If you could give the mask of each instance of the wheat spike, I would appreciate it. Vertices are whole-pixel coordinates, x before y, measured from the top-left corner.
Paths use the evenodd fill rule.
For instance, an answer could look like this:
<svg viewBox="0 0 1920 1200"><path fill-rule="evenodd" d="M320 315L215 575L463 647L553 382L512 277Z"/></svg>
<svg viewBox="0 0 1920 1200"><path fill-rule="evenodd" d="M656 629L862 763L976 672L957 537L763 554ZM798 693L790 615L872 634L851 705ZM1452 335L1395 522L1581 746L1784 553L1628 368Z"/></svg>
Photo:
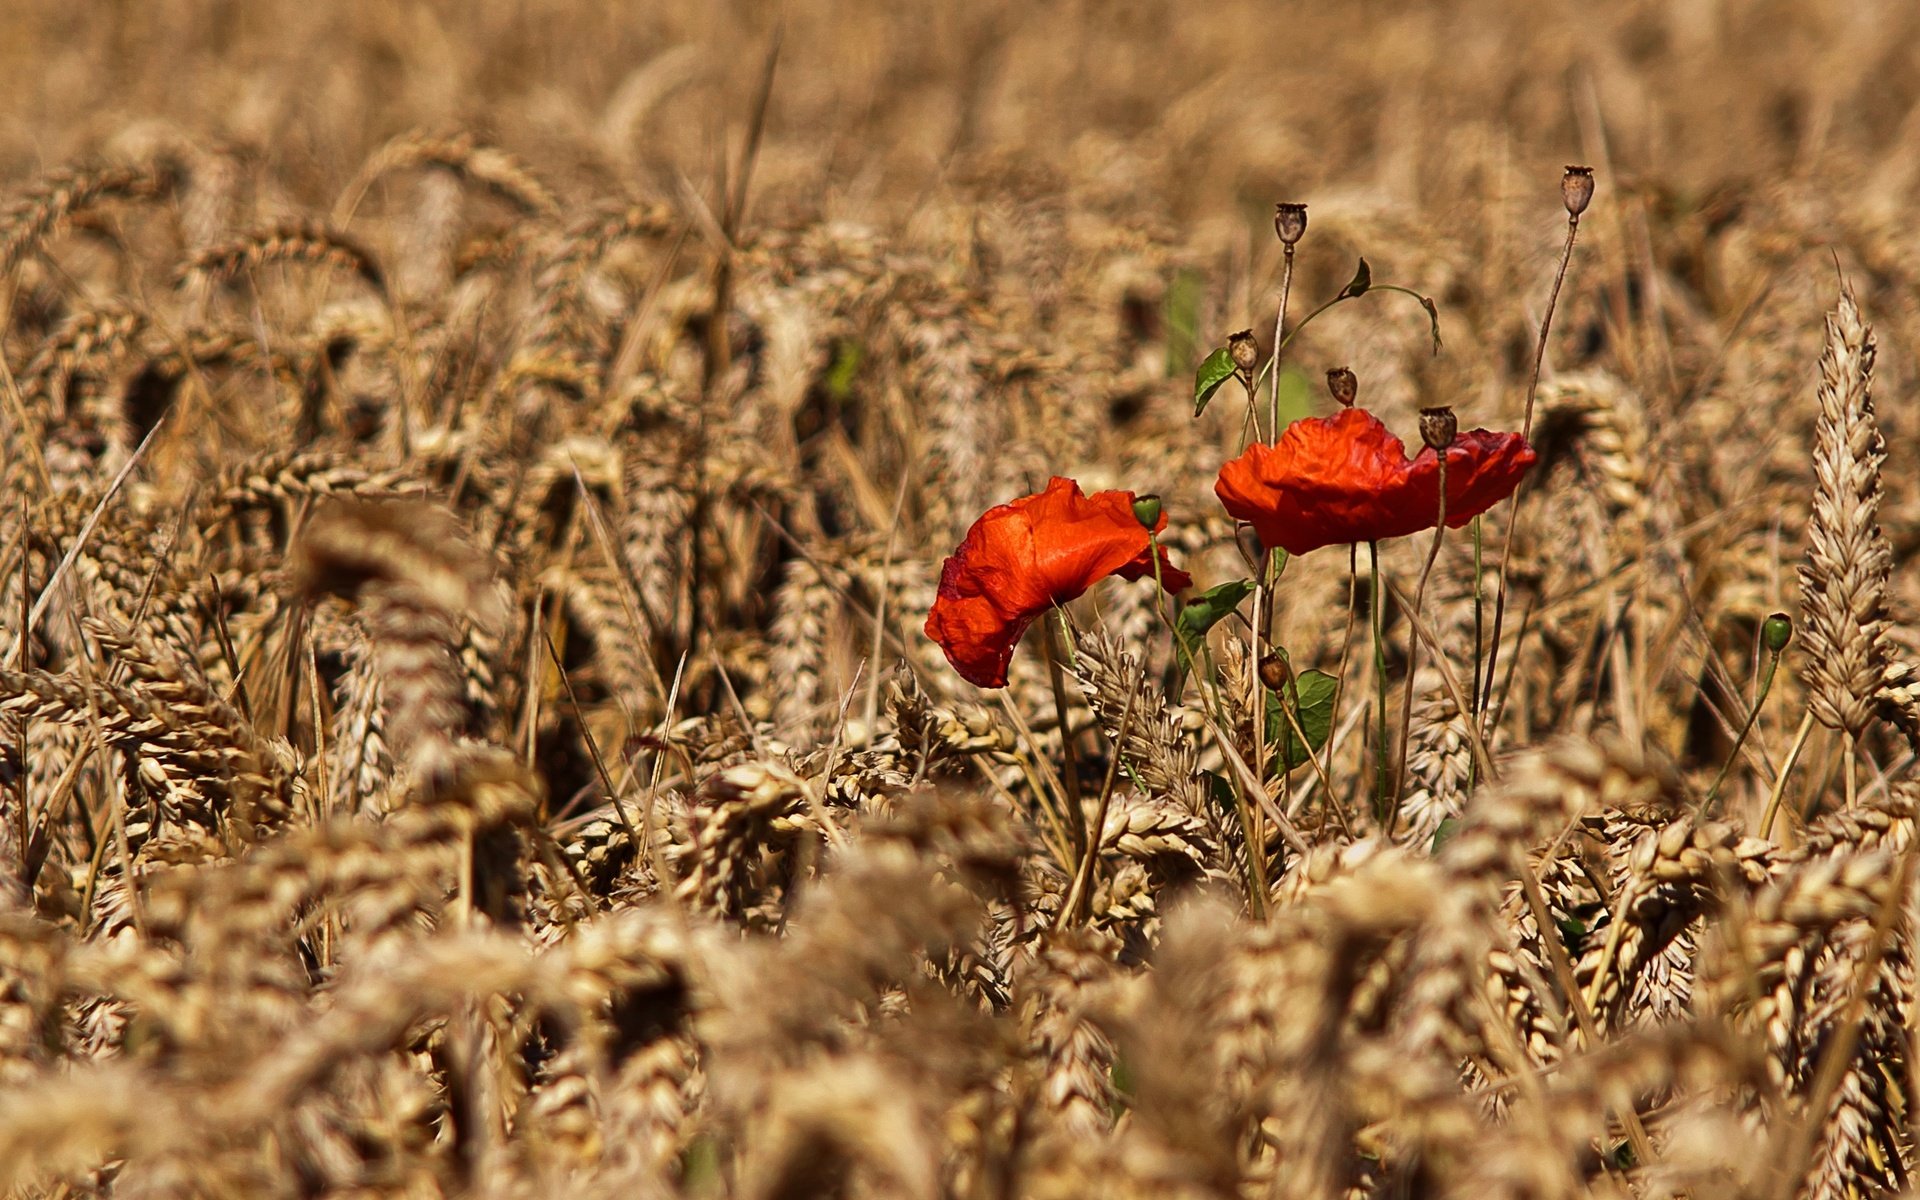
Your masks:
<svg viewBox="0 0 1920 1200"><path fill-rule="evenodd" d="M1871 386L1876 346L1851 292L1843 291L1837 308L1827 317L1827 342L1821 358L1814 462L1816 481L1805 561L1800 569L1810 703L1816 716L1828 726L1858 736L1871 718L1888 669L1886 592L1892 554L1878 523L1885 447L1875 417Z"/></svg>

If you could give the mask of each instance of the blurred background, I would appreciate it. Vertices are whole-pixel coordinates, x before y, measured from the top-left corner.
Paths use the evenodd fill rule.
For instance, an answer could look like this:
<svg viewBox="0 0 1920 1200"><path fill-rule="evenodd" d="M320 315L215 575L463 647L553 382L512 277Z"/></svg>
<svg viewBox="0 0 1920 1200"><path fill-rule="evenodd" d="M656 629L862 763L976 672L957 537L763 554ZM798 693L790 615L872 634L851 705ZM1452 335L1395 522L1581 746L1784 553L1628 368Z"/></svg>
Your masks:
<svg viewBox="0 0 1920 1200"><path fill-rule="evenodd" d="M1831 170L1860 203L1895 210L1907 200L1919 150L1920 14L1899 0L1684 0L1603 4L1462 0L1445 3L1214 3L1203 15L1170 1L935 4L849 0L833 4L500 0L436 3L7 0L0 58L0 164L16 177L100 148L135 122L168 122L245 147L294 201L321 202L385 139L416 126L479 128L540 168L670 187L680 174L701 182L713 173L723 137L741 132L774 29L785 35L759 179L768 208L784 213L911 216L929 188L986 172L1178 222L1195 235L1265 209L1278 196L1322 198L1337 190L1436 221L1548 179L1563 159L1594 162L1614 191L1647 188L1650 202L1683 204L1797 173Z"/></svg>
<svg viewBox="0 0 1920 1200"><path fill-rule="evenodd" d="M1573 378L1541 429L1550 497L1537 550L1544 594L1588 587L1653 543L1700 573L1674 602L1705 613L1705 643L1744 656L1761 615L1792 604L1791 549L1800 538L1822 321L1844 272L1879 331L1878 389L1895 462L1920 450L1904 402L1920 320L1913 197L1920 165L1920 5L1866 0L1672 0L1662 3L1214 3L834 3L366 3L9 0L0 51L0 174L16 191L64 163L183 162L171 209L89 212L25 266L9 338L22 362L77 313L120 298L199 321L193 298L170 290L182 260L291 218L325 219L386 265L428 393L348 379L300 428L352 431L352 412L471 422L494 401L435 391L465 355L555 422L474 431L513 479L568 434L626 429L663 478L684 480L683 460L631 414L648 405L718 405L739 428L741 453L803 482L788 526L894 570L922 591L975 514L1063 472L1088 485L1164 491L1211 579L1238 569L1210 494L1215 470L1240 445L1238 416L1191 417L1193 365L1232 331L1250 326L1270 345L1279 261L1271 205L1304 200L1312 216L1293 291L1296 315L1336 292L1365 255L1375 277L1436 300L1445 352L1410 299L1381 292L1318 319L1290 352L1289 412L1324 411L1321 371L1351 364L1366 403L1407 436L1419 405L1453 403L1466 426L1518 426L1539 320L1567 228L1557 186L1564 163L1591 163L1599 181L1547 356L1547 379ZM574 325L554 326L538 263L568 221L634 200L664 206L650 249L596 247ZM753 645L784 604L761 599L798 561L749 508L726 552L740 567L719 607L684 600L680 628L716 613ZM709 326L724 196L737 187L770 61L774 66L738 242L751 252L729 298L738 377L714 387ZM221 449L192 433L193 471L283 446L287 421L252 417L259 378L227 380ZM335 295L274 284L232 318L341 344ZM1312 562L1295 579L1304 653L1330 654L1346 564ZM825 721L868 648L824 648L812 720ZM1920 490L1896 484L1882 513L1902 553L1917 541ZM588 410L552 401L554 350L584 363ZM465 139L466 184L439 170L417 137ZM1669 746L1688 744L1690 697L1667 706ZM1677 669L1704 678L1719 669L1704 649ZM1571 538L1591 548L1578 566L1555 551ZM378 453L405 453L389 420Z"/></svg>
<svg viewBox="0 0 1920 1200"><path fill-rule="evenodd" d="M1420 243L1420 254L1373 239L1375 267L1443 285L1464 271L1497 293L1531 281L1557 246L1552 187L1562 162L1593 163L1607 204L1589 230L1614 269L1660 292L1658 273L1689 291L1648 302L1739 310L1745 278L1715 260L1716 238L1768 205L1801 241L1840 241L1866 227L1881 246L1904 245L1920 150L1920 9L1899 0L1673 0L1600 5L1481 0L1440 3L1214 3L1203 15L1170 1L941 4L852 0L831 4L505 0L435 3L7 0L0 63L0 175L17 181L71 160L134 154L168 138L192 138L236 154L257 215L331 207L373 150L404 131L468 131L519 156L566 197L624 190L680 199L688 186L710 195L742 144L776 29L782 45L754 180L754 221L781 228L847 218L950 244L954 217L942 200L967 195L969 222L1042 198L1077 216L1125 220L1179 250L1206 274L1208 340L1269 305L1276 255L1267 224L1275 199L1311 200L1320 229L1338 221ZM1325 263L1330 286L1345 279L1344 248Z"/></svg>

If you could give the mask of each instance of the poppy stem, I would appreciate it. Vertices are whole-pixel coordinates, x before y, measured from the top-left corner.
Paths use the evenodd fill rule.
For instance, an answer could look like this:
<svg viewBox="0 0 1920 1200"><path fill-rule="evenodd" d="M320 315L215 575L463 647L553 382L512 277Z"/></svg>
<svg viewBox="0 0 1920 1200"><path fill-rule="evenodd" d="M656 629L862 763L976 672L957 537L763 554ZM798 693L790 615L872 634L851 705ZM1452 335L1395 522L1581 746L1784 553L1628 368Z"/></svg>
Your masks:
<svg viewBox="0 0 1920 1200"><path fill-rule="evenodd" d="M1417 634L1410 636L1400 739L1400 762L1394 790L1392 807L1388 814L1385 836L1391 840L1400 807L1404 796L1409 762L1411 718L1414 699L1419 640ZM1438 454L1438 513L1433 537L1416 589L1414 601L1414 617L1417 622L1424 612L1424 595L1446 531L1447 485L1447 454L1442 452Z"/></svg>
<svg viewBox="0 0 1920 1200"><path fill-rule="evenodd" d="M1373 669L1376 697L1374 813L1377 824L1386 824L1390 786L1388 773L1387 688L1384 635L1383 596L1379 566L1377 541L1368 541L1371 581L1370 618L1373 641Z"/></svg>
<svg viewBox="0 0 1920 1200"><path fill-rule="evenodd" d="M1741 727L1727 759L1720 769L1700 804L1696 814L1700 818L1705 818L1738 757L1762 710L1770 692L1780 658L1780 652L1769 650L1769 657L1763 669L1753 704L1747 717Z"/></svg>
<svg viewBox="0 0 1920 1200"><path fill-rule="evenodd" d="M1481 585L1483 570L1483 518L1476 515L1471 525L1474 573L1473 584L1474 620L1473 693L1468 697L1474 713L1478 712L1483 667L1484 637L1484 612Z"/></svg>
<svg viewBox="0 0 1920 1200"><path fill-rule="evenodd" d="M1326 301L1303 317L1286 335L1281 344L1289 344L1316 318L1343 302L1360 299L1360 296L1343 292ZM1434 304L1433 299L1411 289L1396 285L1375 283L1363 295L1375 292L1394 292L1407 295L1419 301L1424 308L1429 308L1430 320L1437 323L1437 316L1431 316L1437 309L1429 307ZM1435 353L1439 352L1437 324L1433 324Z"/></svg>
<svg viewBox="0 0 1920 1200"><path fill-rule="evenodd" d="M1280 432L1279 382L1282 354L1285 344L1284 328L1295 261L1295 246L1288 242L1283 248L1283 274L1276 319L1273 353L1270 360L1270 439L1278 440Z"/></svg>
<svg viewBox="0 0 1920 1200"><path fill-rule="evenodd" d="M1511 544L1519 519L1525 484L1524 476L1513 493L1502 546L1492 628L1492 638L1488 648L1483 694L1477 699L1481 712L1493 710L1493 697L1506 602ZM1527 394L1522 437L1529 440L1541 369L1558 298L1567 275L1579 228L1579 213L1570 213L1564 246L1539 331Z"/></svg>
<svg viewBox="0 0 1920 1200"><path fill-rule="evenodd" d="M1043 652L1055 700L1063 758L1062 781L1066 795L1070 833L1076 855L1088 854L1087 818L1080 788L1077 755L1071 731L1068 700L1054 620L1043 620ZM1058 619L1064 624L1064 610L1055 609Z"/></svg>
<svg viewBox="0 0 1920 1200"><path fill-rule="evenodd" d="M1268 767L1266 686L1259 669L1265 653L1266 619L1263 615L1262 603L1271 603L1266 587L1266 571L1264 562L1260 571L1256 572L1251 629L1252 639L1248 675L1254 756L1251 764L1256 778L1263 788L1266 782ZM1264 853L1265 839L1263 815L1256 806L1251 812L1248 824L1249 853ZM1280 770L1284 778L1286 770L1283 762Z"/></svg>
<svg viewBox="0 0 1920 1200"><path fill-rule="evenodd" d="M1345 627L1342 635L1340 655L1336 672L1329 737L1329 766L1332 758L1332 728L1337 726L1350 662L1354 628L1357 614L1358 581L1357 568L1357 544L1349 544L1349 572ZM1327 805L1340 811L1340 820L1344 826L1346 822L1341 800L1327 787Z"/></svg>
<svg viewBox="0 0 1920 1200"><path fill-rule="evenodd" d="M1138 686L1129 688L1117 734L1112 741L1112 754L1098 800L1087 848L1080 861L1067 897L1056 915L1054 928L1058 930L1084 919L1111 799L1124 756L1123 752L1132 726L1135 701L1141 690Z"/></svg>

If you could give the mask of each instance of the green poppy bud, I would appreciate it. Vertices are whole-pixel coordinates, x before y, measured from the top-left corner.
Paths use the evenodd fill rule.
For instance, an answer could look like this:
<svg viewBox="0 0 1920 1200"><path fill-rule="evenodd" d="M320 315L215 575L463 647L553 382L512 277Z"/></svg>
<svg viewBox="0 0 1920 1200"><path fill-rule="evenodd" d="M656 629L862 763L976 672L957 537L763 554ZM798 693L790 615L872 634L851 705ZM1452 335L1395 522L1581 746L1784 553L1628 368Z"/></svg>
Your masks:
<svg viewBox="0 0 1920 1200"><path fill-rule="evenodd" d="M1132 506L1134 516L1141 526L1151 532L1157 528L1162 515L1162 503L1160 495L1151 493L1135 497Z"/></svg>

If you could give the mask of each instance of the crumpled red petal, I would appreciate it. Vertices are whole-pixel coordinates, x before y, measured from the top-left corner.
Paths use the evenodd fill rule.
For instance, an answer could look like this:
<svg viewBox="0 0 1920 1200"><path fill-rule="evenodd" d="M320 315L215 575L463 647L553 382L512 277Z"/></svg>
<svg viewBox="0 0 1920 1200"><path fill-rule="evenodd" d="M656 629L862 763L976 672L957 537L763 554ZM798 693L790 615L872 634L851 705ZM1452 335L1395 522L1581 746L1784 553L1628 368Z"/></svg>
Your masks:
<svg viewBox="0 0 1920 1200"><path fill-rule="evenodd" d="M1153 575L1148 534L1133 514L1134 493L1108 490L1087 497L1073 480L1053 477L1043 492L991 508L973 524L958 549L944 562L937 597L926 621L925 632L942 647L949 661L963 677L981 687L1004 687L1014 648L1032 621L1051 607L1071 601L1109 574L1131 580ZM1172 565L1161 549L1161 576L1166 589L1175 593L1191 585L1190 577ZM1167 524L1164 512L1155 532Z"/></svg>
<svg viewBox="0 0 1920 1200"><path fill-rule="evenodd" d="M1430 529L1438 523L1438 457L1430 447L1409 461L1403 443L1368 411L1354 407L1328 417L1296 420L1273 445L1256 444L1221 469L1214 491L1231 516L1252 523L1263 544L1300 555L1327 545L1375 541ZM1537 456L1521 435L1477 429L1460 434L1447 451L1447 526L1458 528L1512 493Z"/></svg>

